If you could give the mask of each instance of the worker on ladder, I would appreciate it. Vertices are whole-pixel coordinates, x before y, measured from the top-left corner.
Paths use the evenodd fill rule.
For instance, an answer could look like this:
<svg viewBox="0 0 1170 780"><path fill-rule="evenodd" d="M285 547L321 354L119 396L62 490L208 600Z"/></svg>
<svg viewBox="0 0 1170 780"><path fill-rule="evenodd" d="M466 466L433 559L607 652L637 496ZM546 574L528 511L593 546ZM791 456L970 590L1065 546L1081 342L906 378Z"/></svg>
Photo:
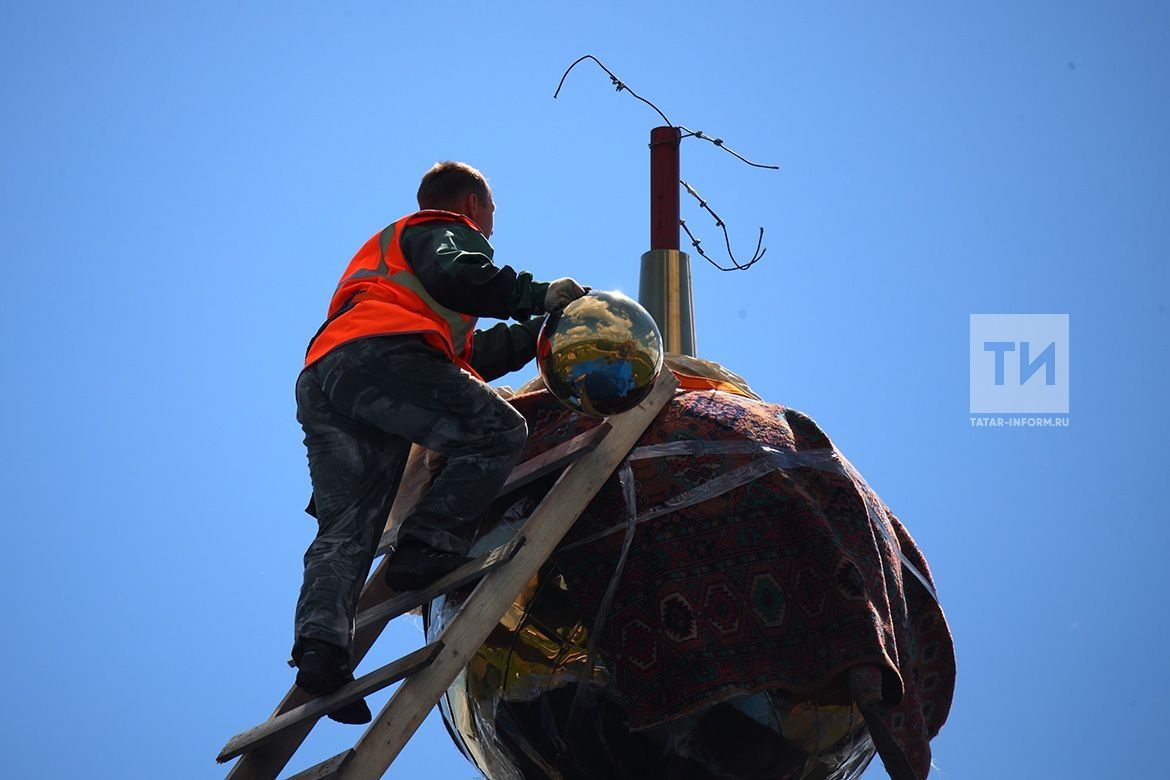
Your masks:
<svg viewBox="0 0 1170 780"><path fill-rule="evenodd" d="M364 243L345 270L331 300L327 319L309 344L304 369L296 380L297 418L304 429L313 494L308 511L318 519L318 533L306 551L304 579L295 611L293 659L298 668L296 685L314 696L328 695L354 679L351 659L355 609L401 479L412 441L446 456L446 466L402 523L387 566L386 581L396 592L418 590L464 564L480 517L516 463L527 436L526 422L485 382L522 367L534 358L541 319L532 315L555 311L588 291L571 278L536 283L530 274L492 264L493 196L483 174L462 162L441 162L424 174L416 196L420 210L396 221ZM372 715L363 700L329 714L334 721L368 723ZM476 316L521 321L475 331Z"/></svg>

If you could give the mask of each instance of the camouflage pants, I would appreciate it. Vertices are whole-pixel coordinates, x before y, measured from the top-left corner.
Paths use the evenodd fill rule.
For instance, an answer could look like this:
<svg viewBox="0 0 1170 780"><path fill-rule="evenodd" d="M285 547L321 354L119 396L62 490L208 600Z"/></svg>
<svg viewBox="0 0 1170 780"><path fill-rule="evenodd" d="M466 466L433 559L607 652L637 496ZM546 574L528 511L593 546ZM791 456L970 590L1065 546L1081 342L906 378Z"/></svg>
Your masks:
<svg viewBox="0 0 1170 780"><path fill-rule="evenodd" d="M305 572L294 620L295 643L309 636L351 649L355 608L401 479L412 441L447 456L444 468L399 529L398 540L410 539L451 552L467 553L480 514L499 490L516 461L528 435L524 418L485 384L455 366L447 357L412 335L364 338L338 347L301 373L296 385L297 417L304 431L319 530L304 556Z"/></svg>

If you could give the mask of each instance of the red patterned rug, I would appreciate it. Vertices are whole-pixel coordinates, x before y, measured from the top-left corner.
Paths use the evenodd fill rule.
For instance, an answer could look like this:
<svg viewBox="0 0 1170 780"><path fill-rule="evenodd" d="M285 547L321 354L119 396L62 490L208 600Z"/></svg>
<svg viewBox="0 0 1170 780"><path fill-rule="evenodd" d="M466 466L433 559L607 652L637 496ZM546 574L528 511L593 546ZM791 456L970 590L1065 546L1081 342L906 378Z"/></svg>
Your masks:
<svg viewBox="0 0 1170 780"><path fill-rule="evenodd" d="M606 620L598 651L630 706L631 728L648 728L762 689L783 689L797 695L822 698L844 695L850 669L880 669L881 702L866 713L880 718L894 747L875 738L886 764L901 763L913 777L926 778L930 764L929 741L945 722L951 702L955 672L953 646L942 610L915 573L930 581L929 567L909 534L884 504L845 468L832 469L834 446L813 420L797 411L727 393L680 391L640 440L639 446L672 442L754 442L771 447L774 461L784 464L715 497L638 522ZM625 536L626 504L616 475L611 477L560 546L576 549L554 558L583 614L596 615L617 568ZM688 454L632 460L637 513L642 514L768 456L757 454ZM599 423L564 410L546 391L512 398L512 404L526 416L531 434L523 458L529 458ZM787 456L802 456L815 465L795 465Z"/></svg>

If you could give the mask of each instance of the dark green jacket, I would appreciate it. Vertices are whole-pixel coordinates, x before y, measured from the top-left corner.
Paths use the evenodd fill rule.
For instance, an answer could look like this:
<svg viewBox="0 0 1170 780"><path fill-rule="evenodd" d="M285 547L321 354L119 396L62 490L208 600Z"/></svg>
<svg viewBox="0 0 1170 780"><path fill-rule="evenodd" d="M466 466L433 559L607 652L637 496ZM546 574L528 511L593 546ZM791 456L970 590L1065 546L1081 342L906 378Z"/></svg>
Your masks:
<svg viewBox="0 0 1170 780"><path fill-rule="evenodd" d="M496 266L493 262L494 250L483 234L457 222L430 222L408 228L401 237L401 248L414 273L428 292L440 305L470 316L521 320L517 325L502 323L474 333L470 364L484 379L489 381L524 366L535 357L537 335L544 318L529 318L541 312L548 284L533 281L531 273L516 271L509 266Z"/></svg>

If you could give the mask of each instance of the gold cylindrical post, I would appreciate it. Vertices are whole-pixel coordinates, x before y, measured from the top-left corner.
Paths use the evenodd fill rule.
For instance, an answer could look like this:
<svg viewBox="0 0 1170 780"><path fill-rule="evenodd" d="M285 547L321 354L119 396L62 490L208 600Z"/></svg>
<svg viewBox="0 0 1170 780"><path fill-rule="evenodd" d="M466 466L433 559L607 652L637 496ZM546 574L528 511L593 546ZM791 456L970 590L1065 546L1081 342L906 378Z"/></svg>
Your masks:
<svg viewBox="0 0 1170 780"><path fill-rule="evenodd" d="M655 249L642 254L638 301L648 310L658 325L663 339L665 351L693 356L696 354L689 255L679 250L673 249Z"/></svg>

